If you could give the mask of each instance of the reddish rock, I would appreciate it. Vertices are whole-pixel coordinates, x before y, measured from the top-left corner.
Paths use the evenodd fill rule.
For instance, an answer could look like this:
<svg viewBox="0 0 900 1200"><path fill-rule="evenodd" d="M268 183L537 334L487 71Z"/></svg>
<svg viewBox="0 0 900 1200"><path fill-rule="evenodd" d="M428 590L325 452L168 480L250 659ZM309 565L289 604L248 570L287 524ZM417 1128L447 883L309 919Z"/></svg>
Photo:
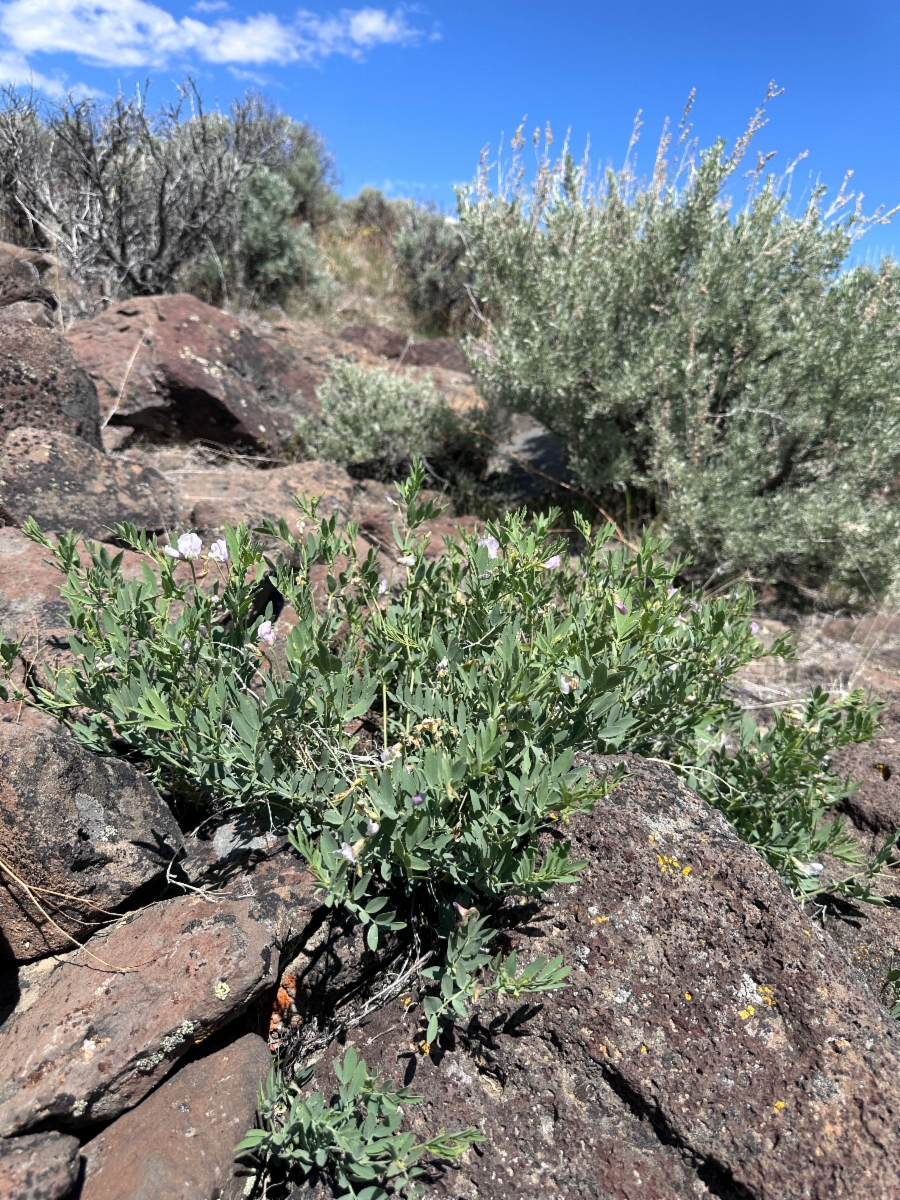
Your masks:
<svg viewBox="0 0 900 1200"><path fill-rule="evenodd" d="M235 1169L233 1149L254 1124L258 1089L272 1064L264 1040L249 1033L220 1051L186 1064L137 1107L120 1118L84 1146L85 1176L79 1200L214 1200L243 1194L243 1181Z"/></svg>
<svg viewBox="0 0 900 1200"><path fill-rule="evenodd" d="M447 337L437 337L414 342L402 357L403 365L434 368L460 373L469 373L470 367L458 339Z"/></svg>
<svg viewBox="0 0 900 1200"><path fill-rule="evenodd" d="M58 301L53 294L41 286L39 273L34 264L21 257L4 256L0 255L0 308L20 302L36 302L53 309L58 308Z"/></svg>
<svg viewBox="0 0 900 1200"><path fill-rule="evenodd" d="M248 1009L274 987L278 977L279 932L256 897L214 901L192 894L146 908L92 937L85 947L58 963L40 983L39 1000L26 1009L17 1009L0 1028L0 1131L5 1137L46 1125L77 1127L113 1118L142 1101L192 1047ZM308 875L305 890L293 892L294 921L316 908Z"/></svg>
<svg viewBox="0 0 900 1200"><path fill-rule="evenodd" d="M842 807L857 828L881 841L894 834L900 829L900 700L893 699L879 713L880 728L873 741L845 746L833 756L833 766L838 773L861 785L857 791L842 802Z"/></svg>
<svg viewBox="0 0 900 1200"><path fill-rule="evenodd" d="M821 928L806 917L756 851L739 841L724 819L701 803L664 767L630 758L627 777L593 812L572 822L573 855L589 861L577 886L556 887L542 906L508 911L522 965L538 955L561 955L573 969L567 989L497 1006L486 1002L427 1058L418 1047L420 1011L394 1003L349 1037L366 1059L426 1098L408 1117L416 1132L474 1124L484 1129L488 1143L434 1183L434 1196L505 1200L543 1196L641 1198L704 1195L759 1200L801 1196L806 1200L895 1200L900 1193L900 1164L894 1151L900 1134L900 1030ZM327 1091L328 1065L318 1069Z"/></svg>
<svg viewBox="0 0 900 1200"><path fill-rule="evenodd" d="M0 440L18 426L28 426L57 431L80 438L99 449L101 442L98 398L94 384L67 342L57 331L18 321L0 322Z"/></svg>
<svg viewBox="0 0 900 1200"><path fill-rule="evenodd" d="M53 328L53 320L46 305L40 302L23 300L12 303L0 308L0 324L9 325L29 325L48 329Z"/></svg>
<svg viewBox="0 0 900 1200"><path fill-rule="evenodd" d="M159 532L174 525L175 505L169 485L159 473L143 464L120 459L111 459L79 438L32 427L20 427L9 434L0 454L0 518L19 526L29 517L35 518L44 531L63 532L72 529L93 538L110 539L117 523L131 522L140 528Z"/></svg>
<svg viewBox="0 0 900 1200"><path fill-rule="evenodd" d="M5 242L0 242L0 264L15 260L23 261L35 267L40 274L44 273L57 265L57 260L43 249L23 247Z"/></svg>
<svg viewBox="0 0 900 1200"><path fill-rule="evenodd" d="M339 337L341 341L360 346L371 354L388 359L398 359L411 344L413 338L370 321L361 325L346 326L340 332Z"/></svg>
<svg viewBox="0 0 900 1200"><path fill-rule="evenodd" d="M295 437L293 415L317 413L313 376L301 355L285 343L256 335L245 323L187 294L136 299L116 305L94 319L75 325L66 335L97 387L105 419L134 427L148 441L182 441L200 438L219 443L240 443L274 448Z"/></svg>
<svg viewBox="0 0 900 1200"><path fill-rule="evenodd" d="M440 337L417 340L373 322L369 322L362 325L348 326L340 331L339 338L346 343L358 345L371 354L391 360L401 360L403 366L432 367L459 373L468 373L470 368L458 338Z"/></svg>
<svg viewBox="0 0 900 1200"><path fill-rule="evenodd" d="M94 755L65 734L1 723L0 728L0 855L7 868L0 868L0 957L25 962L74 947L73 938L83 940L142 887L163 874L184 844L175 818L144 775L123 761ZM9 874L10 870L32 890L32 895Z"/></svg>
<svg viewBox="0 0 900 1200"><path fill-rule="evenodd" d="M327 518L337 511L345 521L353 512L354 484L345 470L332 464L317 462L303 462L270 470L262 470L238 463L201 470L192 469L171 473L168 477L175 493L182 525L208 531L219 531L227 523L234 525L244 523L252 528L267 519L277 523L283 517L291 530L296 535L296 523L301 517L292 497L302 495L320 497L319 515Z"/></svg>
<svg viewBox="0 0 900 1200"><path fill-rule="evenodd" d="M77 1181L79 1144L75 1137L54 1132L46 1132L9 1139L0 1139L0 1195L5 1200L61 1200L70 1195Z"/></svg>

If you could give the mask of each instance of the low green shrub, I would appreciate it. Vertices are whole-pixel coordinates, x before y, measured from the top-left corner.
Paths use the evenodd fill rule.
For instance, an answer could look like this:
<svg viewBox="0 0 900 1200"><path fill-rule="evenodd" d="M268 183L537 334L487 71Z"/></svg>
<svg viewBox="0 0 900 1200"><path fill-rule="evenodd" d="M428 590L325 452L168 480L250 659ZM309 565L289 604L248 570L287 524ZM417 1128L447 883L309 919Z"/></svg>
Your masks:
<svg viewBox="0 0 900 1200"><path fill-rule="evenodd" d="M438 393L429 377L416 381L410 373L377 367L368 369L347 360L331 360L329 377L316 389L321 411L319 418L299 418L296 423L298 436L309 453L318 458L344 465L367 465L370 471L385 477L393 477L416 456L429 455L441 446L443 434L452 421L443 394Z"/></svg>
<svg viewBox="0 0 900 1200"><path fill-rule="evenodd" d="M761 111L730 155L721 140L695 158L684 127L668 171L669 136L664 137L651 178L637 179L632 164L593 183L587 162L577 166L566 149L555 164L546 155L529 185L519 156L512 164L509 187L492 194L485 174L460 199L460 224L477 295L491 322L492 353L471 359L484 394L494 405L533 414L560 438L579 486L596 494L627 492L691 555L704 579L712 570L787 581L808 589L837 589L850 600L884 593L894 581L900 537L900 513L893 499L900 461L900 272L895 262L848 267L850 248L868 223L842 192L828 209L820 186L797 211L789 192L790 174L783 181L752 171L746 203L736 211L727 193L752 135L763 122Z"/></svg>
<svg viewBox="0 0 900 1200"><path fill-rule="evenodd" d="M418 498L425 472L420 465L397 491L396 565L390 578L379 576L374 553L358 558L354 527L314 519L314 506L305 506L299 538L284 523L260 529L285 547L273 560L243 527L204 551L193 533L165 549L130 526L119 527L118 537L147 558L143 579L126 581L107 547L93 547L83 564L73 535L54 545L31 523L25 531L48 548L67 577L60 593L69 606L75 660L32 698L68 723L78 739L98 752L136 755L158 785L184 802L261 807L279 824L292 825L312 860L318 852L330 888L365 908L355 891L360 869L401 893L422 883L457 900L541 891L570 870L562 844L541 860L534 850L536 832L588 806L605 787L575 764L576 752L629 751L672 762L802 893L811 890L806 865L819 853L840 848L839 824L823 840L819 816L845 796L845 786L826 767L831 747L872 736L875 709L858 692L834 702L817 693L805 711L785 713L769 733L749 722L726 693L737 670L766 653L748 622L753 598L746 591L712 599L683 593L674 584L679 568L648 535L637 552L603 550L611 528L592 530L576 517L587 547L574 561L553 531L555 513L529 521L513 513L429 563L418 528L440 510ZM272 612L257 612L254 597L268 578L298 615L278 663L270 655ZM316 561L328 567L324 597L319 605L307 582ZM788 653L782 641L770 653Z"/></svg>
<svg viewBox="0 0 900 1200"><path fill-rule="evenodd" d="M334 286L309 225L292 221L292 214L296 206L296 197L287 177L262 167L245 182L240 253L243 286L260 302L284 302L292 292L300 291L311 303L326 304Z"/></svg>
<svg viewBox="0 0 900 1200"><path fill-rule="evenodd" d="M324 1175L336 1190L336 1195L364 1200L385 1200L389 1194L404 1195L410 1200L422 1194L422 1185L415 1183L426 1173L421 1161L424 1155L446 1161L457 1159L469 1146L485 1139L476 1129L464 1129L451 1135L442 1131L425 1143L417 1143L413 1134L399 1131L405 1108L421 1102L404 1087L398 1089L369 1072L365 1061L350 1046L342 1060L332 1060L339 1089L327 1104L321 1091L302 1092L314 1072L311 1067L299 1072L294 1080L286 1080L282 1071L274 1068L259 1093L258 1109L264 1128L251 1130L235 1150L238 1155L250 1155L263 1161L271 1174L283 1174L303 1181L313 1175Z"/></svg>

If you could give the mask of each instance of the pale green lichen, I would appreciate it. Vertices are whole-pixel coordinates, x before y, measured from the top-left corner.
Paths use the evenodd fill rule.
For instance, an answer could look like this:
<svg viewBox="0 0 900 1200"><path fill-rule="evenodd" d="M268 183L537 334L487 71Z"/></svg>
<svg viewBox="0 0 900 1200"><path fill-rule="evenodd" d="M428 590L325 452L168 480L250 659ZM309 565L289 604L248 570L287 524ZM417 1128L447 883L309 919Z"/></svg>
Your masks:
<svg viewBox="0 0 900 1200"><path fill-rule="evenodd" d="M139 1060L135 1065L136 1069L143 1073L148 1073L155 1069L171 1051L184 1042L198 1027L200 1023L186 1019L179 1027L162 1039L159 1050L148 1056Z"/></svg>

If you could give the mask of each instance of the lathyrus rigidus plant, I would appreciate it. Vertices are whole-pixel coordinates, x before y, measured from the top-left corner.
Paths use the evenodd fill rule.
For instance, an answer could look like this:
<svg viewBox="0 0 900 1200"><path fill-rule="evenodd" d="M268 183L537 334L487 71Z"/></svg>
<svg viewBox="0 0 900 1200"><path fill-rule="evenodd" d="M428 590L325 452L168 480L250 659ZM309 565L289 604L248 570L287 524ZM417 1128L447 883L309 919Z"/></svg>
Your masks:
<svg viewBox="0 0 900 1200"><path fill-rule="evenodd" d="M824 761L831 747L872 735L873 711L858 693L835 703L821 697L768 733L745 723L726 690L739 668L765 652L749 621L750 593L711 598L683 593L673 584L681 564L667 561L649 536L635 553L605 549L611 530L577 521L586 549L575 559L554 531L555 513L531 520L512 513L429 562L420 527L438 512L434 502L419 499L425 472L419 464L397 489L396 561L389 579L379 574L376 556L358 557L355 526L315 518L315 506L301 502L301 532L266 524L260 531L284 547L273 557L242 527L207 549L189 532L168 548L124 525L117 536L146 558L142 579L124 579L120 557L94 545L85 564L73 536L53 546L32 523L25 532L48 547L64 572L75 659L32 697L69 724L78 740L102 753L126 753L141 760L158 786L205 807L255 806L288 827L331 902L356 911L375 947L379 928L398 926L397 907L418 895L480 911L506 895L534 896L577 873L563 836L539 854L536 837L547 828L559 829L611 785L576 763L576 753L626 750L666 760L684 772L801 893L825 887L808 865L827 849L854 864L844 890L867 887L838 822L822 827L820 817L846 793ZM256 611L265 580L291 605L297 617L276 657L274 610ZM321 597L310 587L311 567L327 565Z"/></svg>

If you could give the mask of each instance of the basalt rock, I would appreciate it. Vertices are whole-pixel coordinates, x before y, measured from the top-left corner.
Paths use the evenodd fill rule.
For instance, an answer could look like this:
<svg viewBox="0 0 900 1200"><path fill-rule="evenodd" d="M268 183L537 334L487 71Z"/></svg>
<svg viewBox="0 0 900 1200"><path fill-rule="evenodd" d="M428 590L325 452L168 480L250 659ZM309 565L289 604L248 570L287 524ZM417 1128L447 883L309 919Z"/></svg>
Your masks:
<svg viewBox="0 0 900 1200"><path fill-rule="evenodd" d="M66 336L98 389L102 411L111 424L128 425L150 442L189 441L198 438L222 444L238 444L255 448L276 448L295 436L293 416L316 413L315 380L302 356L284 342L255 334L246 323L187 294L134 299L118 304L89 321L76 324Z"/></svg>
<svg viewBox="0 0 900 1200"><path fill-rule="evenodd" d="M401 360L403 366L431 367L461 373L468 373L470 368L458 338L438 337L417 340L372 322L363 325L349 326L342 329L339 336L343 341L359 345L370 353L391 360Z"/></svg>
<svg viewBox="0 0 900 1200"><path fill-rule="evenodd" d="M16 427L27 426L56 431L82 439L98 449L101 445L99 407L96 389L78 358L61 334L54 329L42 328L35 322L0 321L0 440Z"/></svg>
<svg viewBox="0 0 900 1200"><path fill-rule="evenodd" d="M242 1172L235 1166L233 1149L254 1122L258 1090L272 1062L264 1040L249 1033L222 1049L185 1065L139 1105L121 1117L82 1148L86 1172L79 1200L235 1200L244 1194Z"/></svg>
<svg viewBox="0 0 900 1200"><path fill-rule="evenodd" d="M39 272L34 264L21 257L4 256L0 253L0 308L19 302L36 302L50 309L58 308L58 302L53 293L41 286Z"/></svg>
<svg viewBox="0 0 900 1200"><path fill-rule="evenodd" d="M0 876L0 957L25 962L67 949L88 936L142 888L163 874L184 844L175 818L145 776L125 762L92 754L67 735L0 722Z"/></svg>
<svg viewBox="0 0 900 1200"><path fill-rule="evenodd" d="M191 469L170 475L183 525L210 532L220 531L227 522L233 525L244 523L252 528L264 520L278 521L283 517L294 534L300 514L292 498L304 495L319 498L319 515L326 518L337 512L343 523L352 515L354 504L354 485L346 470L332 464L316 462L302 462L269 470L261 470L239 463L204 469Z"/></svg>
<svg viewBox="0 0 900 1200"><path fill-rule="evenodd" d="M61 432L23 426L10 432L0 452L0 518L19 527L29 516L36 519L44 531L64 532L71 529L95 539L107 540L113 536L115 524L129 522L151 531L161 532L175 525L175 500L165 479L151 467L123 459L112 460L82 439Z"/></svg>
<svg viewBox="0 0 900 1200"><path fill-rule="evenodd" d="M75 1137L54 1132L45 1132L9 1139L0 1139L0 1195L6 1200L61 1200L72 1193L78 1177L79 1142Z"/></svg>
<svg viewBox="0 0 900 1200"><path fill-rule="evenodd" d="M423 1053L420 1010L395 1002L348 1038L368 1061L426 1098L407 1118L416 1132L478 1124L488 1142L435 1180L434 1196L499 1200L546 1195L627 1200L707 1195L734 1200L779 1200L794 1194L808 1200L895 1200L900 1193L900 1170L894 1149L900 1136L900 1032L854 968L791 898L762 858L663 767L629 758L626 779L592 812L570 826L574 856L588 861L577 885L556 888L539 907L508 910L507 946L518 948L520 965L539 955L561 955L573 969L566 989L501 1005L485 1003L427 1054ZM318 1069L326 1092L332 1085L325 1060ZM592 760L598 773L612 761Z"/></svg>
<svg viewBox="0 0 900 1200"><path fill-rule="evenodd" d="M0 1028L0 1134L8 1136L52 1125L66 1129L112 1119L138 1104L195 1045L242 1014L274 988L278 978L279 940L276 928L252 897L214 900L191 894L145 908L92 937L84 948L60 961L40 982L38 999L26 1009L17 1009ZM313 907L310 885L304 895L295 895L295 908Z"/></svg>

